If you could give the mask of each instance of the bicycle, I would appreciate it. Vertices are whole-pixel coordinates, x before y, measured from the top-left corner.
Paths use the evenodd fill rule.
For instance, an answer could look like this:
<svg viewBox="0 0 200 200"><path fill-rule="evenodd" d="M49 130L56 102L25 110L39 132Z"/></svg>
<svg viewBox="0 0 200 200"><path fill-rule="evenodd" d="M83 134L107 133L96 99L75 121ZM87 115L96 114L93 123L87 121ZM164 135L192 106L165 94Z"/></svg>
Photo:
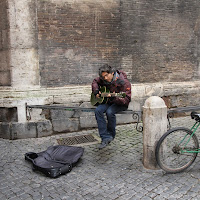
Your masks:
<svg viewBox="0 0 200 200"><path fill-rule="evenodd" d="M195 120L195 122L191 129L190 129L183 127L179 127L173 128L167 131L159 140L156 146L155 153L156 160L161 169L162 169L168 173L178 173L183 171L190 167L195 160L197 156L200 151L199 146L199 142L197 137L195 134L200 124L200 114L196 113L197 112L192 112L191 114L191 118Z"/></svg>

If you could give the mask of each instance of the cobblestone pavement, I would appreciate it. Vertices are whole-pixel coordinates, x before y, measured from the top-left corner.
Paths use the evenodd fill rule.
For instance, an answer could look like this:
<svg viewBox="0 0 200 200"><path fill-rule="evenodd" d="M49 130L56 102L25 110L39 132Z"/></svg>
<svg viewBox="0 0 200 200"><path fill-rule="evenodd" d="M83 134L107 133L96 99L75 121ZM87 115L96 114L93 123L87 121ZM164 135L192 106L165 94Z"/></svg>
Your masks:
<svg viewBox="0 0 200 200"><path fill-rule="evenodd" d="M157 200L164 199L170 200L171 199L199 199L200 187L200 160L198 157L190 169L182 173L176 174L166 174L161 170L148 170L143 168L142 161L142 154L143 150L142 141L142 133L135 131L133 124L117 126L117 135L115 140L107 148L100 151L97 148L99 144L84 146L85 150L83 157L76 167L73 168L71 172L56 179L49 178L38 172L33 172L31 168L31 164L24 160L24 154L29 151L38 152L45 150L52 145L57 145L57 138L64 137L71 135L80 134L97 133L97 130L89 130L76 133L65 134L49 137L34 139L13 140L15 141L0 139L0 199L3 200L11 199L16 200L52 200L84 200L88 199L95 200L126 200L131 199L135 200L139 199L146 200L153 199Z"/></svg>

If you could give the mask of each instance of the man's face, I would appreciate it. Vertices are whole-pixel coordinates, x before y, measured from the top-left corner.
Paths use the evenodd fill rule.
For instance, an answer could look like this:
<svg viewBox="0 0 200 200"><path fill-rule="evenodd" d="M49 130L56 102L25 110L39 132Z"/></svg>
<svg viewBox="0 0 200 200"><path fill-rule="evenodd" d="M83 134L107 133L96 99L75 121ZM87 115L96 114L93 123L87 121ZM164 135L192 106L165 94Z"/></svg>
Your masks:
<svg viewBox="0 0 200 200"><path fill-rule="evenodd" d="M114 72L112 73L102 72L101 76L105 81L110 82L111 82L113 78Z"/></svg>

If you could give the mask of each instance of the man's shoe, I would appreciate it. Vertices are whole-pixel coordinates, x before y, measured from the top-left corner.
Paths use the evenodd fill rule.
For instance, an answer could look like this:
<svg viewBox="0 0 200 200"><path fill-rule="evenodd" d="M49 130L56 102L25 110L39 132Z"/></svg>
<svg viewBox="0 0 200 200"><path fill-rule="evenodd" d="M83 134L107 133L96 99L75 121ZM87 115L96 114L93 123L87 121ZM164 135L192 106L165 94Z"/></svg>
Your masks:
<svg viewBox="0 0 200 200"><path fill-rule="evenodd" d="M114 138L110 138L106 140L108 143L109 143L114 140Z"/></svg>
<svg viewBox="0 0 200 200"><path fill-rule="evenodd" d="M106 147L110 142L110 141L105 140L107 141L102 141L99 147L99 149L102 149Z"/></svg>
<svg viewBox="0 0 200 200"><path fill-rule="evenodd" d="M102 149L106 147L113 139L114 138L109 138L111 139L104 140L102 141L99 147L99 149Z"/></svg>

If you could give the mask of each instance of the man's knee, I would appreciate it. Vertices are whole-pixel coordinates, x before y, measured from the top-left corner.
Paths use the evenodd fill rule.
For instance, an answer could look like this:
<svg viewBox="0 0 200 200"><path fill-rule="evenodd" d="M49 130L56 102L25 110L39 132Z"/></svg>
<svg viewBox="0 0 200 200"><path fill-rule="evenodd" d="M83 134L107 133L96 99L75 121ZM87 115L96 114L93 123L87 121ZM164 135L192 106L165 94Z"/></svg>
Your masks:
<svg viewBox="0 0 200 200"><path fill-rule="evenodd" d="M108 109L106 112L106 114L109 118L109 116L114 116L115 114L112 109Z"/></svg>
<svg viewBox="0 0 200 200"><path fill-rule="evenodd" d="M98 106L95 110L95 114L102 114L103 112L102 111Z"/></svg>

